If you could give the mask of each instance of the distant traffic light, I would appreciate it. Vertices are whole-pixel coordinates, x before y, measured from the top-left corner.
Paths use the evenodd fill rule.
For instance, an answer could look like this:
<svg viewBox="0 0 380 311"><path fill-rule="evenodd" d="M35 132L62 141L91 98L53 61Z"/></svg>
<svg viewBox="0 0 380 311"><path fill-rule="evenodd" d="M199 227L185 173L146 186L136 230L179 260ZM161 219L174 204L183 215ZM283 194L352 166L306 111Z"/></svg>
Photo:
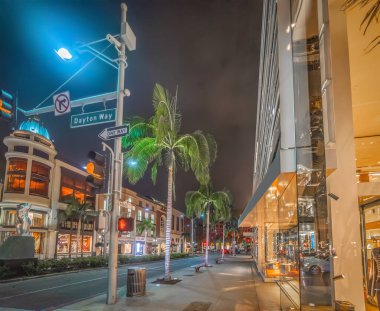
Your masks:
<svg viewBox="0 0 380 311"><path fill-rule="evenodd" d="M3 90L0 90L0 118L9 122L10 122L14 119L15 111L15 102L14 97L10 94Z"/></svg>
<svg viewBox="0 0 380 311"><path fill-rule="evenodd" d="M93 187L98 189L103 188L104 184L105 174L105 157L102 155L94 151L90 151L88 154L89 161L86 166L86 170L89 175L87 176L86 181L87 183Z"/></svg>
<svg viewBox="0 0 380 311"><path fill-rule="evenodd" d="M118 223L118 231L121 232L130 232L134 230L133 219L134 218L120 217L119 216Z"/></svg>

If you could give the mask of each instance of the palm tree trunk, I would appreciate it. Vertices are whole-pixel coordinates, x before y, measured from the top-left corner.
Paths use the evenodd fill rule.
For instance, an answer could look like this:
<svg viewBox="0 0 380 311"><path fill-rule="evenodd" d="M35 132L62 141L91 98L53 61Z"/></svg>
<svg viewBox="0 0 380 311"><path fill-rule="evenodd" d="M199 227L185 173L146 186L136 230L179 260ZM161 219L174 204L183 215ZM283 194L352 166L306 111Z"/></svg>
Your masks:
<svg viewBox="0 0 380 311"><path fill-rule="evenodd" d="M166 232L166 236L165 243L166 241L165 252L165 273L164 277L166 281L171 279L170 270L170 255L171 233L171 226L172 210L172 206L173 184L173 180L174 160L174 156L172 151L171 150L169 157L170 157L170 161L168 171L168 188L167 207L167 211Z"/></svg>
<svg viewBox="0 0 380 311"><path fill-rule="evenodd" d="M84 231L84 227L82 224L81 229L81 257L83 257L83 245Z"/></svg>
<svg viewBox="0 0 380 311"><path fill-rule="evenodd" d="M191 253L192 257L194 254L194 239L193 234L194 226L193 222L194 218L192 216L191 221Z"/></svg>
<svg viewBox="0 0 380 311"><path fill-rule="evenodd" d="M76 235L77 241L76 256L77 257L78 257L79 251L79 245L81 238L80 240L81 224L81 216L80 216L78 221L77 236Z"/></svg>
<svg viewBox="0 0 380 311"><path fill-rule="evenodd" d="M206 246L205 261L205 265L207 266L210 264L208 264L209 246L209 215L210 213L209 206L207 206L206 215Z"/></svg>
<svg viewBox="0 0 380 311"><path fill-rule="evenodd" d="M235 256L235 241L236 243L235 238L235 232L233 232L233 256Z"/></svg>
<svg viewBox="0 0 380 311"><path fill-rule="evenodd" d="M222 235L223 233L222 242L222 261L224 258L224 252L225 246L224 242L225 244L224 238L225 240L225 224L223 224L223 231Z"/></svg>
<svg viewBox="0 0 380 311"><path fill-rule="evenodd" d="M143 255L146 255L147 253L147 231L145 228L144 233L145 231L144 236L144 251Z"/></svg>

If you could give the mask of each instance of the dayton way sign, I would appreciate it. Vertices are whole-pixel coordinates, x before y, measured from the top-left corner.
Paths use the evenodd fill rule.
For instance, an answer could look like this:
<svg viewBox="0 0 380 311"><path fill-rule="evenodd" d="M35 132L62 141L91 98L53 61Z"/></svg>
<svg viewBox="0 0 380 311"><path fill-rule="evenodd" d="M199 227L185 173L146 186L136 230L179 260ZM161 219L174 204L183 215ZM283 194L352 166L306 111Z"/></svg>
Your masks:
<svg viewBox="0 0 380 311"><path fill-rule="evenodd" d="M108 109L106 110L98 111L80 114L74 115L71 116L71 122L70 127L73 128L88 126L110 122L115 121L116 111L116 109Z"/></svg>
<svg viewBox="0 0 380 311"><path fill-rule="evenodd" d="M125 125L109 128L104 129L98 136L102 139L105 140L115 139L116 138L128 135L129 133L130 126L129 124L125 124Z"/></svg>

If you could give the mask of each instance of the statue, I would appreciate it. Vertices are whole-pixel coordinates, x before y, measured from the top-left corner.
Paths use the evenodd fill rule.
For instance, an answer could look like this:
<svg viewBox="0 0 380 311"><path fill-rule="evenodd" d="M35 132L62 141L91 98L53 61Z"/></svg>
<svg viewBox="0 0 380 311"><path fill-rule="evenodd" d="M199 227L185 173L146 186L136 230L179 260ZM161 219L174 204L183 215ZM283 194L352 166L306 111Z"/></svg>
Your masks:
<svg viewBox="0 0 380 311"><path fill-rule="evenodd" d="M16 229L17 235L22 236L30 236L29 231L31 223L31 219L29 217L29 211L31 207L31 203L24 203L17 205L16 210L17 215L16 216Z"/></svg>

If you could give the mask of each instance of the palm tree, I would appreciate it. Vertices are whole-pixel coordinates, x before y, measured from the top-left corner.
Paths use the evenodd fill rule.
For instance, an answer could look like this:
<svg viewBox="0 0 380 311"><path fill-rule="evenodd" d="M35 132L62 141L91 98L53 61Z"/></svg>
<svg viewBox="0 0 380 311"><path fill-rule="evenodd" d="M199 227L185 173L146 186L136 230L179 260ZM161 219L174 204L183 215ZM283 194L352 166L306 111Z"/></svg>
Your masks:
<svg viewBox="0 0 380 311"><path fill-rule="evenodd" d="M183 244L184 250L183 248L184 253L186 253L187 243L187 238L191 237L191 233L187 232L183 232L181 235L181 237L183 240Z"/></svg>
<svg viewBox="0 0 380 311"><path fill-rule="evenodd" d="M153 223L148 219L144 219L138 223L136 228L139 235L141 235L143 231L144 233L144 242L145 240L144 246L143 255L146 255L147 251L147 232L155 229L155 224Z"/></svg>
<svg viewBox="0 0 380 311"><path fill-rule="evenodd" d="M69 241L70 241L68 252L69 254L69 258L71 258L71 243L72 227L72 223L74 214L73 207L71 204L68 204L64 210L59 211L58 218L58 222L60 225L63 221L70 220L70 237ZM55 254L55 259L57 255L58 254ZM65 201L69 199L67 197Z"/></svg>
<svg viewBox="0 0 380 311"><path fill-rule="evenodd" d="M232 244L233 254L235 257L235 252L236 236L239 235L239 231L238 220L236 217L232 217L228 223L226 225L226 230L227 228L226 234L227 236L231 236L232 240Z"/></svg>
<svg viewBox="0 0 380 311"><path fill-rule="evenodd" d="M65 201L67 204L66 210L67 208L73 217L78 218L77 237L76 257L78 257L79 245L80 242L81 244L81 255L83 258L83 237L82 222L85 221L88 216L93 215L91 216L96 216L98 212L88 209L90 208L90 204L89 203L85 201L81 202L76 198L73 196L69 196Z"/></svg>
<svg viewBox="0 0 380 311"><path fill-rule="evenodd" d="M129 136L123 139L123 148L127 151L124 158L126 162L124 166L124 171L132 185L138 182L144 175L150 165L151 171L151 178L154 184L157 177L158 166L166 164L168 175L166 230L165 265L165 280L170 280L170 262L171 226L173 194L175 194L175 173L178 167L182 167L186 172L189 168L193 171L198 181L207 182L209 178L209 166L215 161L216 155L216 143L213 137L200 131L196 131L191 134L180 134L181 122L181 117L177 109L177 95L174 97L165 89L160 85L156 83L153 93L154 116L148 121L138 118L133 119L131 124Z"/></svg>
<svg viewBox="0 0 380 311"><path fill-rule="evenodd" d="M228 213L224 210L228 209L231 203L231 196L228 190L223 191L213 192L211 184L201 185L198 191L187 191L185 198L185 204L187 209L189 209L189 213L199 215L203 212L207 213L206 214L206 246L205 265L208 266L209 235L210 215L210 210L214 211L216 215Z"/></svg>
<svg viewBox="0 0 380 311"><path fill-rule="evenodd" d="M231 217L231 208L229 207L218 212L216 216L216 218L220 221L218 222L223 222L222 242L222 259L224 259L225 240L225 232L226 222L230 221Z"/></svg>

